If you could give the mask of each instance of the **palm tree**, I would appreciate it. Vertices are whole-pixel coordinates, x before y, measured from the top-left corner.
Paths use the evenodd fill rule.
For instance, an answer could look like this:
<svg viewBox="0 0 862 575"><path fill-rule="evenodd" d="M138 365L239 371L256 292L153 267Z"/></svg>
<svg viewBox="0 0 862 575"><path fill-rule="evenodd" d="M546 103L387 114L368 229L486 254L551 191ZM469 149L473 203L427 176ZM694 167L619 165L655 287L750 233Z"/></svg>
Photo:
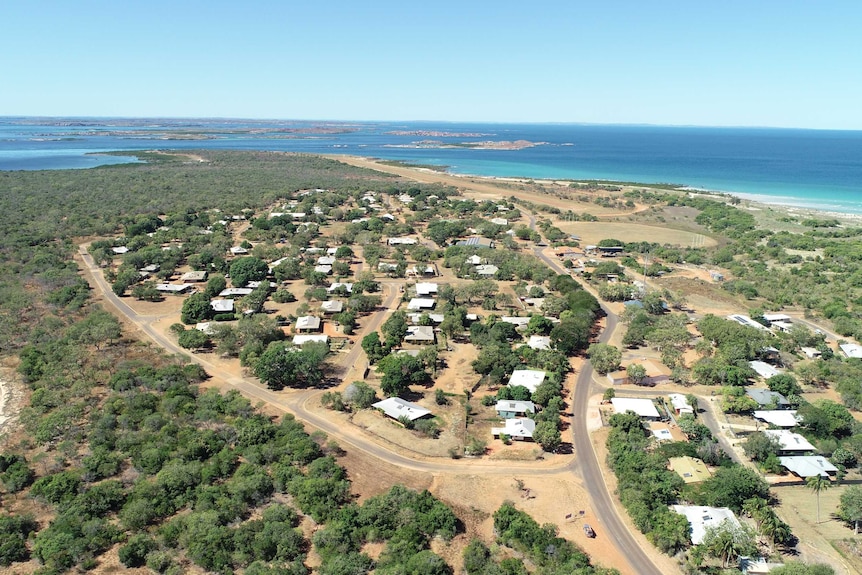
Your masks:
<svg viewBox="0 0 862 575"><path fill-rule="evenodd" d="M831 485L830 480L822 475L817 475L806 478L806 486L816 494L817 500L817 523L820 523L820 504L819 497L821 492L827 490Z"/></svg>

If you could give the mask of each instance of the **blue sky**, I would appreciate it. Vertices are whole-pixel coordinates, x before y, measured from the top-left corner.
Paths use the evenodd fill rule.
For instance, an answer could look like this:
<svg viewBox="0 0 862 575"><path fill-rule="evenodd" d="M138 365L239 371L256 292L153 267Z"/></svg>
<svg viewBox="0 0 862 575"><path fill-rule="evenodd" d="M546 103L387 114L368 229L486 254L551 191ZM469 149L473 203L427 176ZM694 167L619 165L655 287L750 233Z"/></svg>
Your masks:
<svg viewBox="0 0 862 575"><path fill-rule="evenodd" d="M416 120L621 123L862 129L861 3L857 1L806 2L765 0L708 2L688 0L631 1L579 0L532 2L514 1L438 0L433 2L292 0L277 1L165 0L130 2L99 0L27 0L0 4L0 115L158 116L360 120Z"/></svg>

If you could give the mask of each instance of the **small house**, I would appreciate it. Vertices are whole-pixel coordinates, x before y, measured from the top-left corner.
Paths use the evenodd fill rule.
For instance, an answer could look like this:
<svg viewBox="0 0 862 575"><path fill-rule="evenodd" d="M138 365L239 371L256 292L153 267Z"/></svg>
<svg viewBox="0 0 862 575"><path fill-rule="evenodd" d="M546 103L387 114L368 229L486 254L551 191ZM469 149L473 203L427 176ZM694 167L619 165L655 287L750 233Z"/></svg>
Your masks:
<svg viewBox="0 0 862 575"><path fill-rule="evenodd" d="M496 427L492 427L491 431L493 436L505 435L516 441L532 440L536 425L534 420L526 418L519 418L515 419L506 419L504 427L500 428Z"/></svg>
<svg viewBox="0 0 862 575"><path fill-rule="evenodd" d="M615 397L610 400L616 413L624 413L631 411L638 415L640 418L648 420L656 420L660 419L660 415L653 402L653 400L644 398L625 398Z"/></svg>
<svg viewBox="0 0 862 575"><path fill-rule="evenodd" d="M778 409L786 409L791 407L790 402L780 393L763 388L746 388L745 394L761 406L774 406Z"/></svg>
<svg viewBox="0 0 862 575"><path fill-rule="evenodd" d="M404 338L404 342L419 343L432 343L435 341L435 337L433 327L429 326L407 326L407 333Z"/></svg>
<svg viewBox="0 0 862 575"><path fill-rule="evenodd" d="M416 404L411 403L398 397L391 397L372 404L372 407L382 410L387 416L398 421L403 417L407 418L410 422L431 415L431 411Z"/></svg>
<svg viewBox="0 0 862 575"><path fill-rule="evenodd" d="M338 313L342 312L343 308L343 302L335 300L329 300L321 303L320 309L323 313L328 314Z"/></svg>
<svg viewBox="0 0 862 575"><path fill-rule="evenodd" d="M207 271L190 271L183 274L180 278L183 283L194 283L206 281L207 277Z"/></svg>
<svg viewBox="0 0 862 575"><path fill-rule="evenodd" d="M509 387L522 386L528 389L531 393L535 392L538 386L542 384L546 376L546 372L537 370L514 370L507 384Z"/></svg>
<svg viewBox="0 0 862 575"><path fill-rule="evenodd" d="M306 343L329 343L329 336L324 334L298 334L293 337L292 344L295 346L300 347Z"/></svg>
<svg viewBox="0 0 862 575"><path fill-rule="evenodd" d="M527 417L527 414L535 413L536 409L534 403L530 401L504 400L498 400L496 404L495 409L499 417L505 419L510 419L518 417Z"/></svg>
<svg viewBox="0 0 862 575"><path fill-rule="evenodd" d="M232 313L234 310L234 299L215 299L210 302L211 307L215 313Z"/></svg>
<svg viewBox="0 0 862 575"><path fill-rule="evenodd" d="M769 437L777 440L779 447L779 455L799 455L803 453L814 452L815 448L809 441L802 436L787 430L784 429L780 430L765 430L763 433Z"/></svg>
<svg viewBox="0 0 862 575"><path fill-rule="evenodd" d="M701 460L690 456L682 456L680 457L673 457L669 458L669 465L670 469L682 477L683 481L688 484L701 482L712 476L705 463Z"/></svg>
<svg viewBox="0 0 862 575"><path fill-rule="evenodd" d="M302 332L308 332L319 331L321 326L321 319L315 316L302 316L296 319L295 330L297 333Z"/></svg>

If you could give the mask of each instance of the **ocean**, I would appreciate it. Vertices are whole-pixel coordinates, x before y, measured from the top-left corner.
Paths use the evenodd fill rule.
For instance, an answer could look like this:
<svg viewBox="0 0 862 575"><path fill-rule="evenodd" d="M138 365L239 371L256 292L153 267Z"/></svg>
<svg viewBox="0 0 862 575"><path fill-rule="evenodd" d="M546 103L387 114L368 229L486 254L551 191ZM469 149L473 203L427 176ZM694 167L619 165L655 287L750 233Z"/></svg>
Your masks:
<svg viewBox="0 0 862 575"><path fill-rule="evenodd" d="M725 192L760 201L830 211L862 214L862 132L858 131L558 124L505 124L426 122L352 122L198 119L128 119L0 117L0 170L76 169L134 161L129 157L94 155L100 152L155 149L232 149L356 155L442 166L454 173L485 176L548 179L586 179L669 184ZM477 142L522 141L538 144L518 149L489 149L475 146Z"/></svg>

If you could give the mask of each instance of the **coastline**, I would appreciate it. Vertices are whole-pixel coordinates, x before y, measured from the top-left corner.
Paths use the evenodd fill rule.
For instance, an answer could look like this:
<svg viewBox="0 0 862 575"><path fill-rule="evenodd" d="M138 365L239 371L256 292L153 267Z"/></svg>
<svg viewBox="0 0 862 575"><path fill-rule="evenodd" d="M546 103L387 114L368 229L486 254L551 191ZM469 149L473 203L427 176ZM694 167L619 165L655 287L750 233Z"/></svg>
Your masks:
<svg viewBox="0 0 862 575"><path fill-rule="evenodd" d="M668 184L667 186L651 183L608 180L594 180L563 178L535 178L520 176L504 176L482 175L458 172L447 166L443 172L436 170L431 166L421 167L404 163L403 168L411 170L465 179L519 183L533 182L548 185L566 185L570 183L601 181L606 185L614 185L627 188L647 187L653 189L660 189L682 193L690 193L725 200L735 197L743 201L741 207L752 211L776 209L785 211L795 216L804 217L827 217L852 222L862 222L862 211L858 212L837 210L810 204L801 199L790 196L774 196L766 194L731 192L690 186L682 184ZM401 162L379 157L334 153L336 154L320 154L331 159L353 158L374 164L384 165L383 162Z"/></svg>

